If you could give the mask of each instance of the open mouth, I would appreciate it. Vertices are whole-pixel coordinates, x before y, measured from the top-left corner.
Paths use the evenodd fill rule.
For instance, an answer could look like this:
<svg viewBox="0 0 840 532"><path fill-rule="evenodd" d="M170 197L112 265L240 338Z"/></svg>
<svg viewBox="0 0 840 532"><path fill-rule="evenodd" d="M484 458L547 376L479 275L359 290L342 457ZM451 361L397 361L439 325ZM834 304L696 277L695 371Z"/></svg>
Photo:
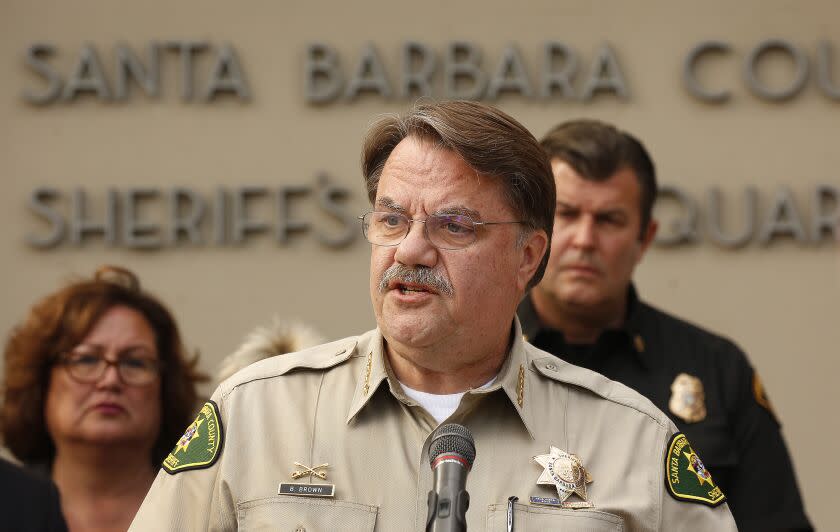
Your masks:
<svg viewBox="0 0 840 532"><path fill-rule="evenodd" d="M398 291L402 294L425 293L437 293L428 286L410 283L395 281L390 288Z"/></svg>

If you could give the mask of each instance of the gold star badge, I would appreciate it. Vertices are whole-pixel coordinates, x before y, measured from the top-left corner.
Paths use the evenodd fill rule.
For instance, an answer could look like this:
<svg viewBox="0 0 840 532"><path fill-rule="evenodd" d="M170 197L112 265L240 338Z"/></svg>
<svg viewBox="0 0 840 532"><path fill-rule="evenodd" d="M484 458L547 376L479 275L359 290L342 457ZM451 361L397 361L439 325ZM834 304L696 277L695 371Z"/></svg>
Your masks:
<svg viewBox="0 0 840 532"><path fill-rule="evenodd" d="M707 482L713 487L715 487L711 475L697 455L692 449L691 453L683 452L683 453L688 460L688 464L687 469L693 472L697 476L700 486Z"/></svg>
<svg viewBox="0 0 840 532"><path fill-rule="evenodd" d="M565 502L573 493L578 495L583 501L587 501L587 495L586 484L593 481L591 475L587 472L578 456L566 452L555 447L551 446L548 454L533 456L534 461L545 469L537 481L537 485L555 485L561 503Z"/></svg>
<svg viewBox="0 0 840 532"><path fill-rule="evenodd" d="M179 440L176 445L174 453L181 451L187 451L188 447L192 440L198 437L198 427L203 423L204 419L199 418L189 426L185 433Z"/></svg>

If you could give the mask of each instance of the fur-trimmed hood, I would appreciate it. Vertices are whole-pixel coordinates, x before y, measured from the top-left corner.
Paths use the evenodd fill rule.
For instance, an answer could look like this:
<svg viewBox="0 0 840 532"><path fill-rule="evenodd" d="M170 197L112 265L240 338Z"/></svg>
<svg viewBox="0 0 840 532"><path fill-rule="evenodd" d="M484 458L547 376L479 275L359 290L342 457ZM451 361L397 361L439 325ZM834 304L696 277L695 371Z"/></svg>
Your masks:
<svg viewBox="0 0 840 532"><path fill-rule="evenodd" d="M275 316L271 324L267 326L259 326L246 336L243 344L235 351L223 359L219 366L216 377L216 384L220 383L241 369L260 360L274 356L299 351L325 342L324 338L313 328L297 320L285 320Z"/></svg>

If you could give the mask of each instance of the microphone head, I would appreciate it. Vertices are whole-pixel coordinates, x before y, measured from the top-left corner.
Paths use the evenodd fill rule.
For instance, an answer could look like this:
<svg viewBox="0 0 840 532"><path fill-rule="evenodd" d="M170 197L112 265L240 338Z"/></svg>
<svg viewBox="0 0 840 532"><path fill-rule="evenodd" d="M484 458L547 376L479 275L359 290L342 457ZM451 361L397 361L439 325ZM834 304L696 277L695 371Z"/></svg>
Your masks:
<svg viewBox="0 0 840 532"><path fill-rule="evenodd" d="M440 426L434 431L430 445L429 452L430 463L434 466L435 461L440 455L453 453L462 457L466 462L469 470L474 462L476 453L474 439L471 433L465 426L459 424L451 423Z"/></svg>

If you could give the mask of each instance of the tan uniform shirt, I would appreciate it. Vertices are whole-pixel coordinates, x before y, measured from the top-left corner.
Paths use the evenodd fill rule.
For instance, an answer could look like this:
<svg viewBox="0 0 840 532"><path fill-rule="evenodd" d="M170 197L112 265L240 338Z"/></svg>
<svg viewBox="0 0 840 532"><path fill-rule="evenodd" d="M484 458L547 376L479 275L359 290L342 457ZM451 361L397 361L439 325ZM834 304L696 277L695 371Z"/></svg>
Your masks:
<svg viewBox="0 0 840 532"><path fill-rule="evenodd" d="M429 438L437 425L428 413L405 396L386 361L381 333L376 331L256 363L223 382L212 396L220 411L224 442L218 458L210 467L171 474L161 470L132 525L131 531L192 530L283 530L424 531L428 494L434 480L428 457ZM467 514L468 530L506 531L508 497L519 497L514 507L514 530L656 531L736 531L727 504L712 507L673 499L667 492L664 454L676 426L646 399L622 385L593 372L567 364L523 341L517 320L512 348L496 382L487 389L467 392L449 421L466 425L475 437L476 459L466 482L471 501ZM532 457L547 454L552 446L577 455L591 476L586 495L594 508L574 509L530 504L529 496L558 497L556 487L535 483L544 470ZM335 484L332 499L277 494L279 483ZM295 462L312 467L327 463L325 480L316 477L291 480L291 472L302 469Z"/></svg>

